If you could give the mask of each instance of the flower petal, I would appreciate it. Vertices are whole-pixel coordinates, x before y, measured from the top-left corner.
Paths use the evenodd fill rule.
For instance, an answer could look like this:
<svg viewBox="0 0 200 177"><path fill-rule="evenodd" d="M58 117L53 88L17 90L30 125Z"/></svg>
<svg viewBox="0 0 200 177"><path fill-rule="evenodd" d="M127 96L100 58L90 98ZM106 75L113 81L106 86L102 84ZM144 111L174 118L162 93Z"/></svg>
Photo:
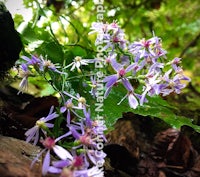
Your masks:
<svg viewBox="0 0 200 177"><path fill-rule="evenodd" d="M109 94L112 88L113 87L110 87L106 89L104 96L104 98L108 98L107 97Z"/></svg>
<svg viewBox="0 0 200 177"><path fill-rule="evenodd" d="M62 172L62 169L57 168L52 166L50 166L48 170L48 172L58 174Z"/></svg>
<svg viewBox="0 0 200 177"><path fill-rule="evenodd" d="M73 157L72 156L67 150L60 146L56 145L53 147L53 149L56 155L57 154L62 160L71 159L72 161Z"/></svg>
<svg viewBox="0 0 200 177"><path fill-rule="evenodd" d="M39 131L37 131L35 135L35 137L33 145L36 145L39 139Z"/></svg>
<svg viewBox="0 0 200 177"><path fill-rule="evenodd" d="M57 117L58 117L58 113L57 115L55 112L49 115L45 118L45 122L53 119Z"/></svg>
<svg viewBox="0 0 200 177"><path fill-rule="evenodd" d="M52 163L54 167L61 168L69 166L71 163L71 161L67 160L60 160L58 161L53 161Z"/></svg>
<svg viewBox="0 0 200 177"><path fill-rule="evenodd" d="M45 125L49 128L53 128L54 126L54 124L50 123L45 123Z"/></svg>
<svg viewBox="0 0 200 177"><path fill-rule="evenodd" d="M118 78L118 75L116 74L114 75L112 75L105 78L104 81L105 83L107 80L106 86L107 88L110 87L115 84Z"/></svg>
<svg viewBox="0 0 200 177"><path fill-rule="evenodd" d="M45 175L47 174L50 164L50 150L48 150L45 156L42 167L42 174Z"/></svg>
<svg viewBox="0 0 200 177"><path fill-rule="evenodd" d="M122 78L122 82L125 87L128 91L133 91L133 88L131 84L127 78Z"/></svg>
<svg viewBox="0 0 200 177"><path fill-rule="evenodd" d="M66 106L62 106L60 109L60 112L63 113L67 110Z"/></svg>
<svg viewBox="0 0 200 177"><path fill-rule="evenodd" d="M129 94L128 98L129 104L131 108L136 109L138 105L138 102L136 98L133 94Z"/></svg>

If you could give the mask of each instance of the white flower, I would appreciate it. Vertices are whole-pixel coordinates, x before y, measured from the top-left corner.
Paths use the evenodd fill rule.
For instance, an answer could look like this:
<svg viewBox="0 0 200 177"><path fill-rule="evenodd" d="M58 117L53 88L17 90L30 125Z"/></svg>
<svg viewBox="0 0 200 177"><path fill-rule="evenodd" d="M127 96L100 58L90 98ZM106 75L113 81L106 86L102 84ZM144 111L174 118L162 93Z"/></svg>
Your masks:
<svg viewBox="0 0 200 177"><path fill-rule="evenodd" d="M88 59L82 59L82 57L78 56L77 56L73 59L75 60L64 68L68 68L68 67L72 66L70 70L71 71L73 71L76 67L79 73L81 71L80 68L82 65L88 65L88 63L90 63L94 62L94 60Z"/></svg>

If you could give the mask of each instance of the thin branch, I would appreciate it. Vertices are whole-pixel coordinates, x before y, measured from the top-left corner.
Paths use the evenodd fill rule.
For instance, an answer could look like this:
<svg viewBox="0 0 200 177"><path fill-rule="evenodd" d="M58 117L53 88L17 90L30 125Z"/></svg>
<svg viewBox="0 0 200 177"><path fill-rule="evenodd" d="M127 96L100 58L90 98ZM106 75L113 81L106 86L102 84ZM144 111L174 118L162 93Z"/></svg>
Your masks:
<svg viewBox="0 0 200 177"><path fill-rule="evenodd" d="M198 40L199 40L200 36L200 32L188 45L184 48L179 57L182 58L185 53L186 53L189 48L195 46L196 45Z"/></svg>
<svg viewBox="0 0 200 177"><path fill-rule="evenodd" d="M64 46L76 46L81 47L81 48L91 52L92 53L97 53L97 51L96 51L91 48L86 47L80 44L67 44Z"/></svg>

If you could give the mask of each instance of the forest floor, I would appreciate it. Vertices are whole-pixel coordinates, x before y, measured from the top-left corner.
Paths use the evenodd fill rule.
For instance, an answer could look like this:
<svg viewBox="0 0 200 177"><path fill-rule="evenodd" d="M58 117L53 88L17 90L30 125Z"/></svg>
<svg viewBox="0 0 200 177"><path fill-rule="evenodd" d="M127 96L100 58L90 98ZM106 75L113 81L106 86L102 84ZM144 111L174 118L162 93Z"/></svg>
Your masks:
<svg viewBox="0 0 200 177"><path fill-rule="evenodd" d="M104 150L107 154L105 166L105 177L200 177L200 134L188 126L182 126L180 130L174 129L163 121L157 118L139 116L129 112L127 113L122 113L122 117L116 123L113 130L108 133L107 136L108 141L105 145ZM35 125L35 117L41 117L47 115L51 105L58 105L57 99L53 97L35 98L33 96L25 94L21 95L16 95L17 91L10 87L2 87L0 90L0 134L6 137L12 137L23 141L25 138L24 134L27 129ZM182 95L168 98L175 105L179 108L177 114L183 115L196 121L195 124L199 125L200 121L200 108L195 104L191 105L191 101L194 97L196 99L199 94L192 91ZM0 173L5 166L8 161L2 161L1 158ZM1 136L0 147L4 141ZM0 150L0 157L3 158L2 153ZM31 172L28 177L34 176ZM5 167L8 168L9 164ZM28 147L26 153L28 153Z"/></svg>

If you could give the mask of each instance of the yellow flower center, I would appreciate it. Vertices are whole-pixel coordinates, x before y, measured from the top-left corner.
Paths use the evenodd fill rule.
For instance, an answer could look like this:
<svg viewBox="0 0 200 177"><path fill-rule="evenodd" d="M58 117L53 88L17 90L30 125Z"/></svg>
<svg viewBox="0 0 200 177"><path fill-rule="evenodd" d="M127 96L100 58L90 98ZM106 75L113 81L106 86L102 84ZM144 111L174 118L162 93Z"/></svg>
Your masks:
<svg viewBox="0 0 200 177"><path fill-rule="evenodd" d="M73 106L73 103L67 103L65 106L69 109L73 108L74 104Z"/></svg>
<svg viewBox="0 0 200 177"><path fill-rule="evenodd" d="M49 60L45 60L44 62L44 66L47 67L55 67L55 65Z"/></svg>
<svg viewBox="0 0 200 177"><path fill-rule="evenodd" d="M36 121L36 126L40 127L44 127L45 126L45 122L40 120Z"/></svg>
<svg viewBox="0 0 200 177"><path fill-rule="evenodd" d="M78 102L82 103L83 104L87 103L86 102L86 99L84 97L80 97L78 100Z"/></svg>
<svg viewBox="0 0 200 177"><path fill-rule="evenodd" d="M77 56L76 55L75 60L76 62L80 62L82 58L83 57Z"/></svg>

